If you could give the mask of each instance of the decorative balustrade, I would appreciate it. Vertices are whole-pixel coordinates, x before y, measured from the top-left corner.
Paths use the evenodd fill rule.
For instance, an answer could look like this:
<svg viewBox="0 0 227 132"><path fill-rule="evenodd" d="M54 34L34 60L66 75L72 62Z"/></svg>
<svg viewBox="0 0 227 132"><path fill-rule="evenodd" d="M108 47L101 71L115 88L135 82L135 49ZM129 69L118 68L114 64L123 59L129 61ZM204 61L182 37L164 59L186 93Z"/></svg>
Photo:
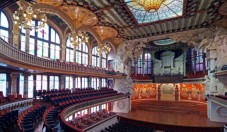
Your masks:
<svg viewBox="0 0 227 132"><path fill-rule="evenodd" d="M89 101L83 102L78 104L72 105L64 109L61 113L61 114L60 118L62 123L61 123L63 127L64 130L73 131L81 132L84 131L74 126L68 122L67 123L66 118L74 113L76 113L84 109L88 109L86 108L91 107L106 103L115 101L123 99L128 98L128 95L122 94L120 95L118 95L110 97L102 98Z"/></svg>
<svg viewBox="0 0 227 132"><path fill-rule="evenodd" d="M52 60L39 57L29 54L16 48L11 45L7 44L3 39L0 39L0 62L2 59L6 59L10 66L11 63L9 62L16 62L16 64L23 68L27 68L37 70L48 72L55 72L69 74L76 74L94 76L108 77L115 78L122 78L124 77L123 74L118 72L106 70L106 69L89 66L86 66L72 62L64 62L57 60Z"/></svg>

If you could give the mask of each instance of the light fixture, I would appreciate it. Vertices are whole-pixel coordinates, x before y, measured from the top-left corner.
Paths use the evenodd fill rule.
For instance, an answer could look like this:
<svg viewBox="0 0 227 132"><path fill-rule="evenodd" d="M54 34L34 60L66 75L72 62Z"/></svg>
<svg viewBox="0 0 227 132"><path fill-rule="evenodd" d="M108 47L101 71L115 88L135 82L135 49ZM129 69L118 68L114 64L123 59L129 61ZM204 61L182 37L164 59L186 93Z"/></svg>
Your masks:
<svg viewBox="0 0 227 132"><path fill-rule="evenodd" d="M99 44L97 48L98 53L100 53L100 55L103 51L107 54L109 51L110 53L111 48L109 44Z"/></svg>
<svg viewBox="0 0 227 132"><path fill-rule="evenodd" d="M77 32L72 32L69 36L69 40L71 44L72 42L72 46L76 47L83 43L83 42L88 43L88 39L89 39L88 35L84 32L79 31Z"/></svg>
<svg viewBox="0 0 227 132"><path fill-rule="evenodd" d="M144 9L148 12L152 9L154 9L156 11L159 9L163 2L167 1L165 0L131 0L137 3L139 5L143 7L144 7Z"/></svg>
<svg viewBox="0 0 227 132"><path fill-rule="evenodd" d="M35 29L37 31L39 29L44 27L47 21L47 18L45 14L44 14L39 10L32 10L34 9L30 6L26 7L26 8L21 6L17 11L15 11L14 15L13 13L14 24L20 28L29 29ZM32 19L40 20L39 25L32 25Z"/></svg>

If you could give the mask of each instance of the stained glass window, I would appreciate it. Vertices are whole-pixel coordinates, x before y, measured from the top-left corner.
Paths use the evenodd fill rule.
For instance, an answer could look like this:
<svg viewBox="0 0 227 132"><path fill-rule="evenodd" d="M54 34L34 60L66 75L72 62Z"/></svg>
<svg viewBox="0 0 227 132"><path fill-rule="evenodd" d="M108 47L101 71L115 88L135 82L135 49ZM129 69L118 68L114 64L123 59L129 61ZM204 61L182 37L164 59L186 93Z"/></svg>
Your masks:
<svg viewBox="0 0 227 132"><path fill-rule="evenodd" d="M102 87L106 87L107 86L106 83L107 82L105 78L102 78Z"/></svg>
<svg viewBox="0 0 227 132"><path fill-rule="evenodd" d="M187 51L187 56L186 60L187 59L186 63L187 67L186 68L187 72L200 72L204 71L204 62L206 65L206 60L205 58L205 63L203 57L204 57L204 53L200 50L194 50L191 48L190 47Z"/></svg>
<svg viewBox="0 0 227 132"><path fill-rule="evenodd" d="M152 65L151 54L147 53L145 53L144 56L144 74L151 74L152 72Z"/></svg>
<svg viewBox="0 0 227 132"><path fill-rule="evenodd" d="M166 0L162 3L160 7L157 11L153 9L149 10L151 11L146 11L144 7L140 5L134 0L124 0L129 9L132 13L140 25L141 24L148 23L157 21L162 20L178 17L183 15L183 4L184 0Z"/></svg>
<svg viewBox="0 0 227 132"><path fill-rule="evenodd" d="M92 53L92 66L100 67L99 66L99 53L97 51L97 46L95 46L94 48L93 46Z"/></svg>
<svg viewBox="0 0 227 132"><path fill-rule="evenodd" d="M72 44L72 42L71 44L69 39L67 39L66 48L66 54L65 58L66 56L66 61L69 62L73 62L74 60L74 52L73 48L74 48Z"/></svg>
<svg viewBox="0 0 227 132"><path fill-rule="evenodd" d="M138 74L143 74L143 70L142 59L142 55L140 55L140 59L139 57L137 65L138 69L137 67L138 70L137 71Z"/></svg>
<svg viewBox="0 0 227 132"><path fill-rule="evenodd" d="M0 90L1 91L3 92L3 96L5 96L6 97L7 92L6 94L7 84L7 74L3 73L0 73L0 87L1 85Z"/></svg>
<svg viewBox="0 0 227 132"><path fill-rule="evenodd" d="M75 80L75 88L81 88L81 77L77 77Z"/></svg>
<svg viewBox="0 0 227 132"><path fill-rule="evenodd" d="M98 89L99 87L99 78L92 78L91 81L91 87L95 89Z"/></svg>
<svg viewBox="0 0 227 132"><path fill-rule="evenodd" d="M28 98L33 98L34 86L34 76L32 75L28 77Z"/></svg>
<svg viewBox="0 0 227 132"><path fill-rule="evenodd" d="M47 76L45 75L36 75L36 90L47 90L48 85L47 84Z"/></svg>
<svg viewBox="0 0 227 132"><path fill-rule="evenodd" d="M43 57L53 59L59 59L60 57L60 49L61 51L60 44L60 38L58 34L52 27L47 24L46 24L44 28L43 29L39 29L36 33L34 29L33 28L30 32L30 40L29 49L29 53L33 55L37 55L39 57ZM25 32L26 32L22 27L21 32L21 43L20 47L22 51L25 51ZM32 25L39 25L40 22L38 21L32 21Z"/></svg>
<svg viewBox="0 0 227 132"><path fill-rule="evenodd" d="M59 89L59 77L57 76L49 76L49 86L50 90L53 89Z"/></svg>
<svg viewBox="0 0 227 132"><path fill-rule="evenodd" d="M69 89L73 88L73 78L71 77L65 77L65 88L69 88Z"/></svg>
<svg viewBox="0 0 227 132"><path fill-rule="evenodd" d="M82 85L81 83L81 88L88 88L88 78L86 77L82 77L81 79Z"/></svg>
<svg viewBox="0 0 227 132"><path fill-rule="evenodd" d="M7 17L4 12L0 11L0 37L6 41L8 44L9 42L9 22Z"/></svg>
<svg viewBox="0 0 227 132"><path fill-rule="evenodd" d="M82 44L78 46L77 45L76 52L77 50L76 55L76 59L77 63L81 64L88 65L88 47L87 46L83 41Z"/></svg>

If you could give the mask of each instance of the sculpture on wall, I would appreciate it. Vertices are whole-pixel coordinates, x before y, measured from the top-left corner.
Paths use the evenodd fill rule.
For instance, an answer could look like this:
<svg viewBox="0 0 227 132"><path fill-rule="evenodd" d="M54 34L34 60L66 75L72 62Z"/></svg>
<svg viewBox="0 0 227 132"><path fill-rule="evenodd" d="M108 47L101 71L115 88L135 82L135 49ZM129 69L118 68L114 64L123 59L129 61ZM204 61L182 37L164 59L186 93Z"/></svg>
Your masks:
<svg viewBox="0 0 227 132"><path fill-rule="evenodd" d="M137 60L142 53L143 52L143 48L145 48L146 47L145 42L141 41L127 41L123 44L122 44L118 47L117 54L114 61L115 61L115 65L119 67L119 66L123 64L123 65L127 65L127 67L129 67L128 65L130 61L134 59ZM118 70L122 70L123 73L123 69L122 68L120 69L115 69ZM128 71L126 73L128 76Z"/></svg>
<svg viewBox="0 0 227 132"><path fill-rule="evenodd" d="M125 77L127 78L119 79L115 79L115 82L114 89L121 93L123 93L128 94L126 93L131 94L132 94L132 89L133 81L130 76Z"/></svg>

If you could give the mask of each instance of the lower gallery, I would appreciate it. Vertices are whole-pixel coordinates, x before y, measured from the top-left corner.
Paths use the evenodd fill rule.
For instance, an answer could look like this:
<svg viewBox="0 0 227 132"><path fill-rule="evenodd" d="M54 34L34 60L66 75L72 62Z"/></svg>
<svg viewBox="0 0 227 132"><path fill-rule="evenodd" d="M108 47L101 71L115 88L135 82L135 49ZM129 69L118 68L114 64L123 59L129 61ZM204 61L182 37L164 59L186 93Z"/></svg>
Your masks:
<svg viewBox="0 0 227 132"><path fill-rule="evenodd" d="M227 2L223 0L105 0L6 0L0 3L0 132L227 132L227 23L226 19L227 13Z"/></svg>

